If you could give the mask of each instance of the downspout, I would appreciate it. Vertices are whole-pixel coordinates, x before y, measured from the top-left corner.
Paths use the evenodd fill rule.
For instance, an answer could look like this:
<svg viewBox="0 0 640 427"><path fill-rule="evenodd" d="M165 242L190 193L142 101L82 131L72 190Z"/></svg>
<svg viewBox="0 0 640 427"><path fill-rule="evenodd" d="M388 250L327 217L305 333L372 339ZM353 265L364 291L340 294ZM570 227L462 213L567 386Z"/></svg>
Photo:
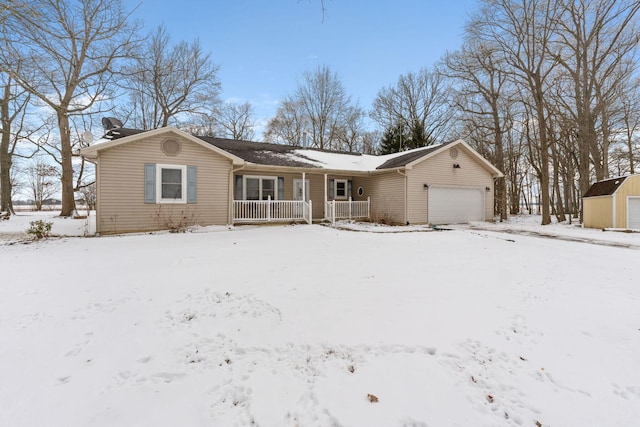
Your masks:
<svg viewBox="0 0 640 427"><path fill-rule="evenodd" d="M239 171L245 168L245 164L236 169L230 169L229 174L228 197L228 225L233 225L233 207L234 193L233 189L234 183L234 174Z"/></svg>
<svg viewBox="0 0 640 427"><path fill-rule="evenodd" d="M405 225L409 225L408 218L408 202L407 198L408 190L408 179L407 175L403 172L400 171L400 169L396 169L397 173L404 177L404 219Z"/></svg>
<svg viewBox="0 0 640 427"><path fill-rule="evenodd" d="M95 182L96 194L95 207L94 205L95 211L95 235L100 237L101 229L100 225L101 221L101 216L99 216L99 204L101 204L101 192L99 183L101 172L101 164L96 156L95 163ZM91 218L88 214L87 219Z"/></svg>
<svg viewBox="0 0 640 427"><path fill-rule="evenodd" d="M616 202L616 192L614 192L612 196L612 228L617 228L617 220L616 216L617 214L616 207L617 209ZM628 223L628 217L627 219L627 225Z"/></svg>

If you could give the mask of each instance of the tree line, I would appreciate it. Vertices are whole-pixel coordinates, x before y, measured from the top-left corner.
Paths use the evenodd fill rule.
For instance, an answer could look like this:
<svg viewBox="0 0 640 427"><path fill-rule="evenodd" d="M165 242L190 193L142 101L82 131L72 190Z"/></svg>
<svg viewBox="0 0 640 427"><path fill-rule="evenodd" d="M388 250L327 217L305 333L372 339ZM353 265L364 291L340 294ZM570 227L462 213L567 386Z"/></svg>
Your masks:
<svg viewBox="0 0 640 427"><path fill-rule="evenodd" d="M640 116L640 78L638 72L638 2L629 0L480 0L467 19L461 48L445 54L438 62L399 76L396 82L379 90L368 110L352 99L336 72L325 66L303 72L295 90L284 96L264 132L264 141L304 147L376 154L384 154L441 143L462 137L506 175L496 183L496 213L503 219L522 210L540 210L543 225L550 223L552 214L562 221L581 214L581 197L594 180L635 172L639 158ZM218 68L197 40L175 42L163 26L143 35L141 23L133 20L118 0L10 0L0 6L0 115L2 130L0 145L0 211L11 211L11 196L18 182L13 162L45 153L53 159L60 175L63 217L75 211L74 193L90 186L92 180L76 151L87 143L85 130L103 115L114 115L131 128L148 129L172 125L194 134L250 140L255 138L254 110L252 104L222 102Z"/></svg>

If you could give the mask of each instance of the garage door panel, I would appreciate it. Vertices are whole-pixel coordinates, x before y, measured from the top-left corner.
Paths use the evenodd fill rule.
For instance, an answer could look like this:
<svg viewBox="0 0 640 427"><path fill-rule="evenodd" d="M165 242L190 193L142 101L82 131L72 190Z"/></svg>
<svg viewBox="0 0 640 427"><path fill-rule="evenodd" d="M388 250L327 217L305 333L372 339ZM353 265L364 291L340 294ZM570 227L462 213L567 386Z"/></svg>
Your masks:
<svg viewBox="0 0 640 427"><path fill-rule="evenodd" d="M428 208L429 222L432 224L446 224L465 223L471 221L484 221L484 194L483 189L477 188L441 187L429 187Z"/></svg>
<svg viewBox="0 0 640 427"><path fill-rule="evenodd" d="M640 229L640 198L636 197L629 197L627 201L628 205L628 216L627 220L629 229Z"/></svg>

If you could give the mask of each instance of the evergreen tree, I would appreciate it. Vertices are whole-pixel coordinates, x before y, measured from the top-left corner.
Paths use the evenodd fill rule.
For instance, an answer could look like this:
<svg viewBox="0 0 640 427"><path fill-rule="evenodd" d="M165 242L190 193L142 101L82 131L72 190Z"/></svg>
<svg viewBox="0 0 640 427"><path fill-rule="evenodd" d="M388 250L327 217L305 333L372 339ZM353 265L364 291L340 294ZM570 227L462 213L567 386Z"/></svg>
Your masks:
<svg viewBox="0 0 640 427"><path fill-rule="evenodd" d="M406 144L408 139L406 135L401 131L404 130L400 127L391 127L386 130L382 138L381 143L380 150L380 154L389 154L398 152L406 150Z"/></svg>

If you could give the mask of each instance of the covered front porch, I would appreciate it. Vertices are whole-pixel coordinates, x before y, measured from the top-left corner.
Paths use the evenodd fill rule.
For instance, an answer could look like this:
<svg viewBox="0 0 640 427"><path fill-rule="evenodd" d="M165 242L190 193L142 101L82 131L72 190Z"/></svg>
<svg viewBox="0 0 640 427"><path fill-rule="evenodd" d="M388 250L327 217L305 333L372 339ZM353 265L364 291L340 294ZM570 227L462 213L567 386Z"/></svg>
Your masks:
<svg viewBox="0 0 640 427"><path fill-rule="evenodd" d="M243 174L234 174L234 199L231 204L231 223L236 224L283 223L299 222L311 224L314 220L332 222L342 219L370 219L370 197L361 197L354 201L352 177L327 174L313 174L305 172L295 174L289 173L277 174L258 171L254 173L243 170ZM362 188L358 187L358 195L362 196Z"/></svg>

